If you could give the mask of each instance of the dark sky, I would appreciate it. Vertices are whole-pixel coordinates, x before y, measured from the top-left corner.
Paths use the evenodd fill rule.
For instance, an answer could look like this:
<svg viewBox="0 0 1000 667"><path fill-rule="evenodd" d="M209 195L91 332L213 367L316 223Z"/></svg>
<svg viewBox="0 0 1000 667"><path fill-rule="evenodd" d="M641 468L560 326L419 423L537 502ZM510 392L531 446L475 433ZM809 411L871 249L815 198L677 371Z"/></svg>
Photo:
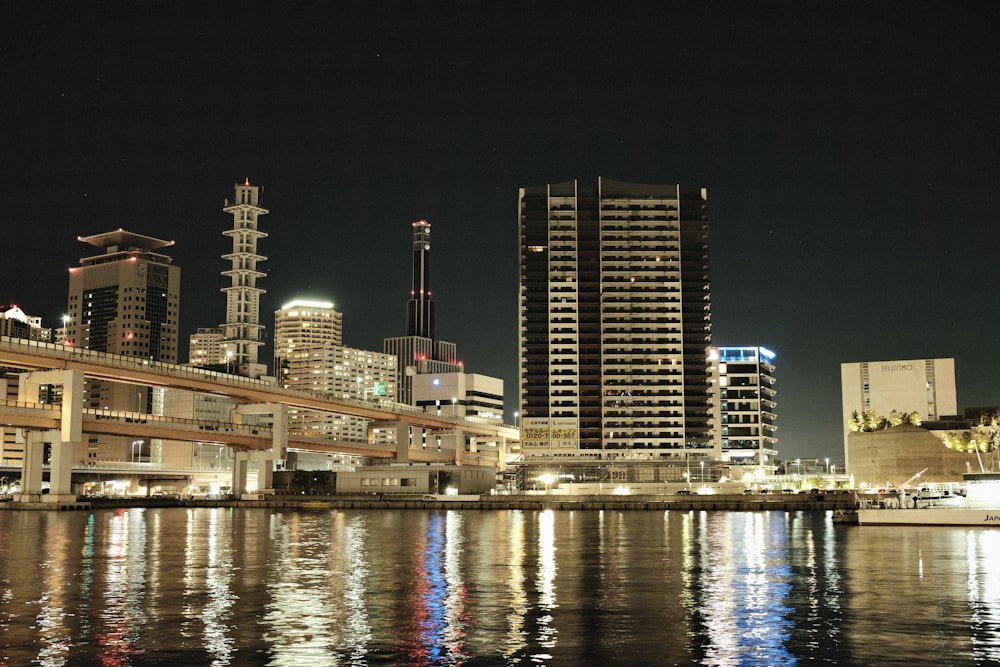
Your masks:
<svg viewBox="0 0 1000 667"><path fill-rule="evenodd" d="M262 319L270 327L275 309L298 295L332 300L344 314L346 345L380 351L383 337L403 335L409 286L411 221L425 218L433 224L433 281L438 337L455 342L468 370L505 379L508 420L517 408L517 187L575 179L591 187L599 176L640 183L678 183L709 188L714 344L763 345L777 352L780 458L816 456L842 460L839 365L846 361L956 357L960 406L1000 405L1000 357L989 347L1000 325L997 290L1000 135L1000 2L720 2L537 2L4 3L0 11L0 162L5 244L0 275L0 303L15 303L54 326L65 307L68 268L91 250L75 238L118 228L177 241L172 254L182 269L182 350L189 332L225 320L221 255L230 249L222 203L246 177L266 188L261 253L268 256Z"/></svg>

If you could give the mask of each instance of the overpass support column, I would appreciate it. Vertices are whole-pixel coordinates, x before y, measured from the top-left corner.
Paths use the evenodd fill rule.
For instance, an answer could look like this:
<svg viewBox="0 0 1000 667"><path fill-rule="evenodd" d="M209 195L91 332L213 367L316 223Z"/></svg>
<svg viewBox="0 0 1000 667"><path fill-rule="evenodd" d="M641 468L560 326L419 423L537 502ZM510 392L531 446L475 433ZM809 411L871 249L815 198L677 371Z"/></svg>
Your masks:
<svg viewBox="0 0 1000 667"><path fill-rule="evenodd" d="M42 494L43 460L44 452L43 431L25 431L24 436L24 450L20 488L22 493L16 499L20 502L41 502Z"/></svg>
<svg viewBox="0 0 1000 667"><path fill-rule="evenodd" d="M465 432L456 426L454 430L454 448L455 465L462 465L465 457Z"/></svg>
<svg viewBox="0 0 1000 667"><path fill-rule="evenodd" d="M71 478L74 444L82 441L82 407L84 384L84 372L77 370L50 370L30 372L22 376L19 386L18 399L25 402L38 402L41 385L57 385L62 386L61 425L59 430L28 432L25 445L25 467L23 479L30 480L22 495L33 496L36 488L43 503L75 502L76 497L72 490ZM50 494L41 495L41 472L45 443L51 446L50 471Z"/></svg>
<svg viewBox="0 0 1000 667"><path fill-rule="evenodd" d="M233 462L232 484L231 484L233 496L238 499L243 497L247 492L247 482L249 462L249 453L245 451L236 451Z"/></svg>
<svg viewBox="0 0 1000 667"><path fill-rule="evenodd" d="M505 436L500 435L498 439L498 455L497 470L502 473L506 467L505 463L506 457L507 441Z"/></svg>
<svg viewBox="0 0 1000 667"><path fill-rule="evenodd" d="M396 443L397 447L396 452L396 462L404 463L409 461L409 452L412 430L409 424L401 421L395 423Z"/></svg>
<svg viewBox="0 0 1000 667"><path fill-rule="evenodd" d="M237 416L246 415L270 415L272 419L272 447L268 450L249 452L238 452L234 464L234 479L233 492L239 499L248 493L246 478L250 460L255 461L257 465L257 494L272 494L274 462L279 459L287 458L288 426L288 406L281 404L253 404L237 406L235 410ZM242 472L238 474L237 469L242 467Z"/></svg>

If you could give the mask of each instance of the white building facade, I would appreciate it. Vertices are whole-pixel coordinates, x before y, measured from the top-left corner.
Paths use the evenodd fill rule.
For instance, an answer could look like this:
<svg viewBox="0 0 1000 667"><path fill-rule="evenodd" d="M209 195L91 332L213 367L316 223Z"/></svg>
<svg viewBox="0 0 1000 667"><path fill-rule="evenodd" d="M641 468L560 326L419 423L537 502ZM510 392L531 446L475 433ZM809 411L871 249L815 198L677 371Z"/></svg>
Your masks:
<svg viewBox="0 0 1000 667"><path fill-rule="evenodd" d="M955 362L954 358L935 358L845 363L841 364L842 404L842 417L845 458L848 454L847 440L849 432L848 423L853 413L872 410L887 418L892 411L917 412L923 420L937 420L958 414Z"/></svg>
<svg viewBox="0 0 1000 667"><path fill-rule="evenodd" d="M475 418L497 424L503 423L503 397L504 387L502 379L477 374L452 372L450 373L427 373L414 376L412 384L414 405L423 409L427 412L462 418Z"/></svg>

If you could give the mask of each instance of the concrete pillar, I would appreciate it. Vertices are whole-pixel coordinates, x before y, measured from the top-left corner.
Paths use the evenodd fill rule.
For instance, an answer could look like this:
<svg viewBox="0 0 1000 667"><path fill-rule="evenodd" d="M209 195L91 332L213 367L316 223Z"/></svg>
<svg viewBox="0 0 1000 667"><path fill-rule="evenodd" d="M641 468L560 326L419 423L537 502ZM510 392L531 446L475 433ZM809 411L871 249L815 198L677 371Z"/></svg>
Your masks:
<svg viewBox="0 0 1000 667"><path fill-rule="evenodd" d="M267 458L257 461L258 467L258 486L257 493L262 494L273 494L273 484L274 458Z"/></svg>
<svg viewBox="0 0 1000 667"><path fill-rule="evenodd" d="M406 423L401 421L395 423L396 441L397 446L396 455L396 462L409 462L409 452L411 433L411 427Z"/></svg>
<svg viewBox="0 0 1000 667"><path fill-rule="evenodd" d="M256 460L258 474L257 493L273 494L273 479L274 461L287 458L288 426L288 406L281 404L252 404L236 406L235 411L236 415L270 415L272 419L272 446L270 450L250 453L243 452L248 460ZM244 469L242 485L238 491L234 483L234 494L240 497L247 493L246 484L246 472Z"/></svg>
<svg viewBox="0 0 1000 667"><path fill-rule="evenodd" d="M498 457L497 470L502 473L506 468L505 464L506 456L507 438L501 434L498 439Z"/></svg>
<svg viewBox="0 0 1000 667"><path fill-rule="evenodd" d="M74 444L82 441L82 405L84 385L84 372L77 370L56 369L26 373L21 378L18 389L18 400L31 403L38 402L40 385L57 385L62 387L62 395L60 429L47 431L31 431L26 435L24 467L22 473L22 502L72 502L76 500L71 481ZM43 496L41 490L43 455L46 442L51 447L50 471L50 493Z"/></svg>
<svg viewBox="0 0 1000 667"><path fill-rule="evenodd" d="M24 454L20 486L21 492L17 498L19 502L41 502L43 458L44 451L43 432L39 431L25 431Z"/></svg>
<svg viewBox="0 0 1000 667"><path fill-rule="evenodd" d="M456 465L462 465L465 453L465 434L457 425L454 430L454 456Z"/></svg>
<svg viewBox="0 0 1000 667"><path fill-rule="evenodd" d="M247 493L247 478L249 459L247 451L236 451L233 461L232 485L232 492L235 498L240 498Z"/></svg>
<svg viewBox="0 0 1000 667"><path fill-rule="evenodd" d="M42 501L55 503L64 502L76 502L76 496L72 490L72 468L74 443L60 441L61 431L53 430L45 432L45 441L50 444L50 489L47 495L42 496Z"/></svg>

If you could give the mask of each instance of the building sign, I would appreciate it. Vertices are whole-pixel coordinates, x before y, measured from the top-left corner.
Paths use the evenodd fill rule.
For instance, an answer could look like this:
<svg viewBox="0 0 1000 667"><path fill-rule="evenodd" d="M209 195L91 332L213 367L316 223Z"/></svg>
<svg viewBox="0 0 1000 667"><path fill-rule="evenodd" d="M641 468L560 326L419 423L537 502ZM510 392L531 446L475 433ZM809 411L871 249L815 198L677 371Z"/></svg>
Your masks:
<svg viewBox="0 0 1000 667"><path fill-rule="evenodd" d="M381 381L374 382L372 393L376 396L386 396L386 382Z"/></svg>

